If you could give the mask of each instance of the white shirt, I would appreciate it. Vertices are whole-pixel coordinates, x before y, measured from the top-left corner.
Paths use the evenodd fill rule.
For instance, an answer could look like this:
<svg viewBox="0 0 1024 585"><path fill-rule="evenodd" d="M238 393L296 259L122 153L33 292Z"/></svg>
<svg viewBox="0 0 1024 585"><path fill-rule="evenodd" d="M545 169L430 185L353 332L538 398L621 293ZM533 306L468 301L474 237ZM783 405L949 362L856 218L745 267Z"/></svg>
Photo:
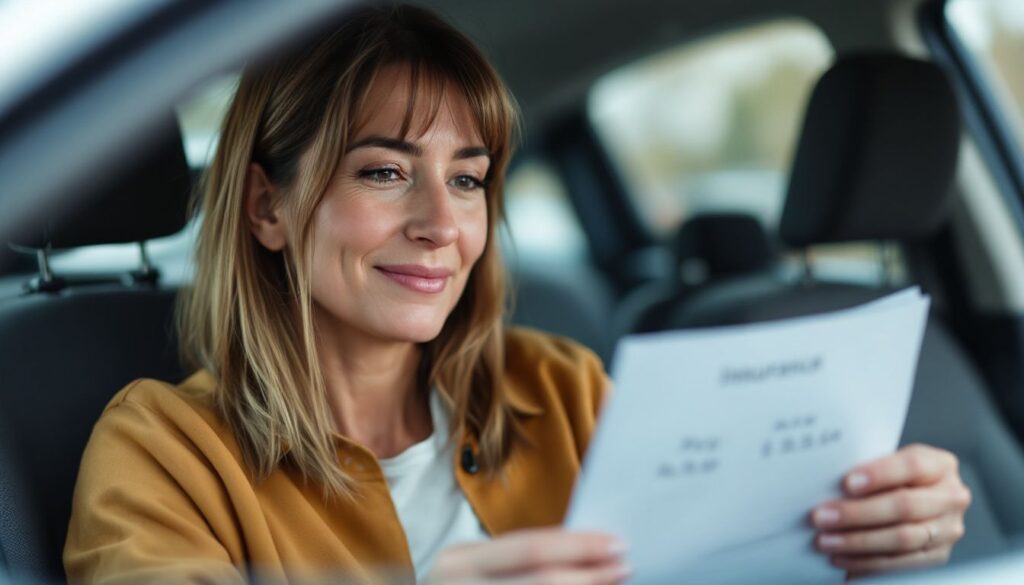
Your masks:
<svg viewBox="0 0 1024 585"><path fill-rule="evenodd" d="M426 439L411 446L397 456L379 461L408 542L417 582L421 582L429 572L438 554L444 549L454 544L482 540L489 538L456 481L453 465L457 445L448 436L448 413L436 391L430 395L430 408L434 432Z"/></svg>

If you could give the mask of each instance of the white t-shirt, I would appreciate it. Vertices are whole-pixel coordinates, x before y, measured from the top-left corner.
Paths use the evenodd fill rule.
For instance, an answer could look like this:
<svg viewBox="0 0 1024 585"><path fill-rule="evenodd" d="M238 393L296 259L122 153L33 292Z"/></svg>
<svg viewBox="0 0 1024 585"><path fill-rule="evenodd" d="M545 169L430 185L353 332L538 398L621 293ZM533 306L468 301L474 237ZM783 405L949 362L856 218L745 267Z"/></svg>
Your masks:
<svg viewBox="0 0 1024 585"><path fill-rule="evenodd" d="M448 436L448 413L436 391L430 395L430 408L433 424L433 431L430 437L410 447L395 457L380 460L381 467L390 489L390 493L406 536L418 583L429 573L438 554L444 549L454 544L480 540L489 538L456 481L453 465L457 445Z"/></svg>

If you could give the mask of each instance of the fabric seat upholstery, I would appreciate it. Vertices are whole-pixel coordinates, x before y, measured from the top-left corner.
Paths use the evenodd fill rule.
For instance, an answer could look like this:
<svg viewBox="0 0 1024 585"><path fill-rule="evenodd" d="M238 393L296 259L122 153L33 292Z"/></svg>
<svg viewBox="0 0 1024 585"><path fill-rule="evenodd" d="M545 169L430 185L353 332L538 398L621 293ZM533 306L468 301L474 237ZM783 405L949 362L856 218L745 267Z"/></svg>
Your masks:
<svg viewBox="0 0 1024 585"><path fill-rule="evenodd" d="M136 282L122 274L90 276L87 283L70 280L56 292L33 292L0 299L0 429L0 549L6 572L57 582L64 580L61 556L81 453L103 408L116 391L135 378L146 376L178 381L182 377L173 332L173 312L176 290L161 288L149 280ZM158 136L153 136L128 168L110 173L119 178L68 216L68 209L47 217L17 233L15 243L25 246L62 248L85 245L139 241L172 234L184 228L190 185L189 171L176 124L168 123ZM7 277L24 281L25 276Z"/></svg>
<svg viewBox="0 0 1024 585"><path fill-rule="evenodd" d="M780 227L781 240L796 249L823 243L881 240L911 242L932 234L946 218L960 138L959 118L954 94L942 71L932 64L896 55L870 54L843 57L825 74L813 92L798 147ZM954 561L1000 552L1024 533L1024 509L1017 501L1024 484L1024 454L991 400L983 380L970 359L933 308L925 336L902 443L924 442L946 448L958 455L964 479L972 489L975 501L966 516L966 536L954 551ZM792 283L773 278L749 277L709 286L679 303L664 308L660 316L662 329L689 328L746 323L812 314L853 306L882 296L893 289L807 280Z"/></svg>
<svg viewBox="0 0 1024 585"><path fill-rule="evenodd" d="M779 267L778 250L759 220L751 214L739 212L715 212L698 214L688 219L681 225L671 243L671 250L678 272L631 290L622 300L616 310L614 329L617 335L650 332L660 330L664 312L684 303L688 296L707 286L753 276L765 277L777 274Z"/></svg>
<svg viewBox="0 0 1024 585"><path fill-rule="evenodd" d="M513 299L510 320L513 324L537 328L552 333L568 337L590 348L606 363L610 360L613 343L613 334L609 317L612 305L610 287L600 274L585 267L567 267L557 270L516 265L512 267L510 295Z"/></svg>

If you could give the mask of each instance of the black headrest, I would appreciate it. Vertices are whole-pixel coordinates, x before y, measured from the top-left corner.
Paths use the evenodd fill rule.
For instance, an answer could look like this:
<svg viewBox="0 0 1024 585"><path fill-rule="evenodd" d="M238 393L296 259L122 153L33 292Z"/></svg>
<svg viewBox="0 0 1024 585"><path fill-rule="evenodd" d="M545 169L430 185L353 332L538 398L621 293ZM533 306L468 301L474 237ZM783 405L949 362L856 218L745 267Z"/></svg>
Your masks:
<svg viewBox="0 0 1024 585"><path fill-rule="evenodd" d="M958 109L952 87L943 71L932 63L892 54L860 54L840 58L821 78L811 96L796 154L779 232L785 243L799 247L821 243L875 239L914 239L930 234L943 219L958 156L960 133Z"/></svg>
<svg viewBox="0 0 1024 585"><path fill-rule="evenodd" d="M42 248L48 244L56 249L98 244L137 242L174 234L186 225L188 201L191 187L190 172L176 119L168 119L163 121L120 160L111 161L108 167L96 170L93 180L82 186L88 193L79 193L70 206L52 210L17 230L11 239L13 244L33 248Z"/></svg>
<svg viewBox="0 0 1024 585"><path fill-rule="evenodd" d="M729 275L750 273L771 266L776 257L776 250L760 222L753 216L743 213L720 212L697 215L689 219L680 227L673 244L675 254L681 263L691 259L699 259L705 264L707 278L713 278Z"/></svg>

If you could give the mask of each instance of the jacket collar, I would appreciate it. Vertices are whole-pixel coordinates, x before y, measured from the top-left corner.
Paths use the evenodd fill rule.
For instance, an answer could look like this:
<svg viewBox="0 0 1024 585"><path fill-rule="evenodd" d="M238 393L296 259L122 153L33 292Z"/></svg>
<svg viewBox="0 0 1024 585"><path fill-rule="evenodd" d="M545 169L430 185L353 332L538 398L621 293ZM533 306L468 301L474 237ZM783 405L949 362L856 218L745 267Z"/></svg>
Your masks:
<svg viewBox="0 0 1024 585"><path fill-rule="evenodd" d="M523 388L521 384L511 381L507 381L504 385L505 394L507 402L515 413L524 416L538 416L544 414L545 410L544 406L538 399L537 392L532 392Z"/></svg>

